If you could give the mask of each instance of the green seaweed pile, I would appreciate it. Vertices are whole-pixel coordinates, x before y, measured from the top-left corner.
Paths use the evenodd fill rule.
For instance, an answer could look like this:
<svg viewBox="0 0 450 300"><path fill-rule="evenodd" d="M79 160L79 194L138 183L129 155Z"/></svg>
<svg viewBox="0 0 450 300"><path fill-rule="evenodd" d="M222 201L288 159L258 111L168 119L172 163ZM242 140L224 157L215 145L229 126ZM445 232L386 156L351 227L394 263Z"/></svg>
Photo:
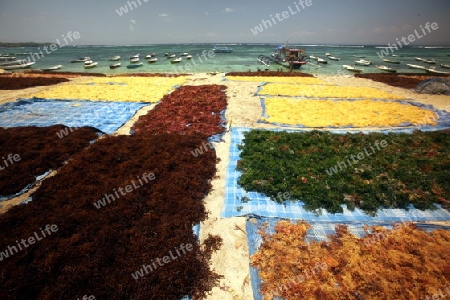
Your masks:
<svg viewBox="0 0 450 300"><path fill-rule="evenodd" d="M440 204L446 209L450 208L450 130L427 132L416 131L412 134L394 133L385 134L379 133L350 133L342 135L316 131L306 132L292 132L253 130L246 133L243 144L238 146L241 151L237 167L243 173L238 182L245 190L263 193L274 201L281 203L285 201L303 201L305 209L320 214L323 208L331 213L339 213L343 211L342 205L346 205L348 209L353 210L357 207L374 216L379 208L398 208L407 209L413 206L419 209L436 209L435 204ZM286 199L278 197L280 192L290 194Z"/></svg>

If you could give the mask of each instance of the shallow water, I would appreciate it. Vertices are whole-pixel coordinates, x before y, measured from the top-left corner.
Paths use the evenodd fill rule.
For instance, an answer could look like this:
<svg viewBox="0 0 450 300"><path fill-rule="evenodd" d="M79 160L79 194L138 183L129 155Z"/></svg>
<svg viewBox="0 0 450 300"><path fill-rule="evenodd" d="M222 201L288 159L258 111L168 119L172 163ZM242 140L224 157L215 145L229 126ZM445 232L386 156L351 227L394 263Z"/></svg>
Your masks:
<svg viewBox="0 0 450 300"><path fill-rule="evenodd" d="M255 71L259 69L266 69L275 70L282 69L289 70L273 62L268 68L257 61L257 56L263 54L269 56L279 44L227 44L226 46L233 49L233 53L212 53L213 44L165 44L163 45L135 45L129 46L125 45L111 46L66 46L49 53L42 51L43 55L33 55L36 62L32 69L47 68L59 64L63 65L61 71L82 72L91 72L113 74L144 72L187 73L208 72ZM405 47L393 53L399 57L388 57L392 59L401 61L400 65L384 63L378 55L382 46L347 46L299 45L306 50L306 55L313 55L326 58L325 53L330 53L334 56L341 57L341 61L334 61L328 60L328 64L317 66L314 61L301 68L303 72L318 74L340 74L343 64L354 65L357 56L363 56L368 60L372 61L373 65L366 67L358 67L364 69L364 73L375 73L384 72L375 68L376 65L384 64L396 69L400 72L419 73L424 73L423 71L409 69L405 64L421 64L427 67L434 66L415 61L414 56L437 60L437 69L441 70L439 64L450 64L450 47ZM163 53L173 53L179 55L185 51L193 56L191 61L184 59L178 64L171 64ZM0 47L0 53L38 53L42 48L34 47L4 48ZM98 62L98 66L92 69L85 70L82 63L70 63L72 59L88 56L93 60ZM136 69L126 69L130 56L139 53L142 61L145 65ZM111 63L108 58L120 54L122 67L112 70L108 69ZM158 62L150 64L144 58L146 54L157 53ZM26 59L28 55L15 55L19 59Z"/></svg>

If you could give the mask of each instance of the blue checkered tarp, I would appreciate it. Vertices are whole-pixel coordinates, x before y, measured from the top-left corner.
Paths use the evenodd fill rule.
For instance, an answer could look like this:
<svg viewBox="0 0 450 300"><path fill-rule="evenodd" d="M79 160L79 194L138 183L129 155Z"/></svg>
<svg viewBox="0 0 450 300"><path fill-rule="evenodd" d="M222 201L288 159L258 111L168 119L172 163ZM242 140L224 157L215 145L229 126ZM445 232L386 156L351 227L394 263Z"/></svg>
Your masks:
<svg viewBox="0 0 450 300"><path fill-rule="evenodd" d="M130 119L143 106L150 105L147 103L119 102L62 100L50 100L33 98L35 99L18 99L17 101L4 104L0 106L0 127L13 127L32 126L45 127L60 124L70 127L84 127L88 126L93 127L107 134L112 134Z"/></svg>
<svg viewBox="0 0 450 300"><path fill-rule="evenodd" d="M343 222L355 221L360 222L372 222L376 221L391 222L397 222L406 220L417 221L435 221L450 220L450 212L441 208L434 210L427 210L423 211L412 208L407 211L403 209L380 209L375 217L370 216L358 209L351 211L345 208L343 213L333 214L323 211L321 215L305 210L301 202L287 202L283 204L276 203L261 193L253 192L248 192L238 185L238 180L241 174L236 167L240 152L237 146L243 143L244 133L251 130L247 128L231 128L231 142L229 154L229 162L227 168L225 192L225 202L222 217L226 218L231 217L251 215L292 219L303 219L308 221ZM401 129L397 130L386 130L380 131L386 133L394 131L401 132L412 133L413 129ZM342 134L349 132L345 130L330 130L331 133ZM369 131L361 131L365 133L369 133Z"/></svg>

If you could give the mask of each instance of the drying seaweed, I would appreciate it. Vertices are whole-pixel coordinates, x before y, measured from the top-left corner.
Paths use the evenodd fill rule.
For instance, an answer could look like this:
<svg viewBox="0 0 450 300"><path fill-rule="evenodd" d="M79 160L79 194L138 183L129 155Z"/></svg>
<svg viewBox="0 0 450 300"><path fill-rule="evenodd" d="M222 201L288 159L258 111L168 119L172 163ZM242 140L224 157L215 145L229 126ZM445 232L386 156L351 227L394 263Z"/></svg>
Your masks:
<svg viewBox="0 0 450 300"><path fill-rule="evenodd" d="M355 74L355 77L367 79L378 82L384 83L392 86L397 87L408 89L415 89L419 83L424 80L436 77L436 75L416 74L407 73L405 74L395 74L373 73L369 73L367 74Z"/></svg>
<svg viewBox="0 0 450 300"><path fill-rule="evenodd" d="M207 137L224 132L223 121L220 113L226 109L227 101L225 92L226 86L220 85L203 85L201 86L183 86L170 94L163 97L160 103L146 115L139 117L138 121L133 125L132 130L137 133L154 134L168 133L191 134L200 134Z"/></svg>
<svg viewBox="0 0 450 300"><path fill-rule="evenodd" d="M419 229L413 224L395 224L393 231L382 227L365 227L367 234L364 238L359 238L350 233L349 229L343 225L336 225L336 234L329 235L329 241L318 242L314 241L306 242L307 231L312 227L303 220L294 224L289 221L279 221L273 234L269 234L267 228L261 228L262 243L259 249L252 257L252 265L259 270L259 275L262 280L261 293L268 299L279 297L285 300L310 299L321 299L325 300L346 299L356 300L363 299L381 300L388 299L423 299L427 296L438 294L438 290L443 288L450 279L450 270L447 265L450 258L450 232L446 230L436 230L430 233Z"/></svg>
<svg viewBox="0 0 450 300"><path fill-rule="evenodd" d="M98 130L91 127L86 127L74 129L61 125L57 125L49 127L30 127L0 128L0 169L5 168L0 171L0 196L8 196L19 192L29 184L33 183L36 179L36 177L42 175L48 171L57 169L75 153L87 146L98 137ZM57 134L63 132L69 133L65 137L59 138Z"/></svg>
<svg viewBox="0 0 450 300"><path fill-rule="evenodd" d="M0 77L0 90L16 90L21 89L38 86L47 86L57 84L63 82L68 82L69 80L65 78L57 78L35 77L23 77Z"/></svg>
<svg viewBox="0 0 450 300"><path fill-rule="evenodd" d="M265 77L267 76L286 77L314 77L314 75L306 73L298 72L293 72L273 71L260 71L254 72L248 71L250 72L232 72L226 73L226 76L261 76Z"/></svg>
<svg viewBox="0 0 450 300"><path fill-rule="evenodd" d="M76 299L86 295L93 295L98 299L181 299L185 294L199 300L218 282L219 276L209 269L209 257L220 246L221 238L210 236L201 246L197 242L197 238L193 233L192 226L204 220L207 216L202 200L211 188L210 182L216 171L216 151L205 152L200 159L193 156L190 151L206 140L195 136L164 135L150 136L135 135L102 138L76 155L52 177L45 180L40 188L32 195L33 201L27 204L14 207L0 218L0 252L19 239L29 237L35 231L47 224L58 225L58 232L0 262L2 271L0 275L0 299ZM136 272L169 254L171 250L176 258L140 276ZM193 246L191 250L175 254L178 249L189 244ZM134 181L133 188L125 193L119 191ZM100 199L110 199L100 205ZM153 180L144 181L144 175Z"/></svg>
<svg viewBox="0 0 450 300"><path fill-rule="evenodd" d="M433 209L437 203L448 209L450 202L450 158L449 154L450 144L449 136L450 130L431 132L416 131L412 134L402 134L392 133L386 134L376 133L364 134L360 133L340 135L317 131L296 133L253 130L245 134L244 145L239 146L241 159L237 162L237 169L244 172L237 182L246 190L263 193L275 201L284 202L276 196L281 192L289 192L290 197L287 201L303 201L305 209L318 212L324 209L332 213L343 212L342 205L346 205L351 211L357 207L369 214L375 214L379 208L407 208L411 205L419 209Z"/></svg>

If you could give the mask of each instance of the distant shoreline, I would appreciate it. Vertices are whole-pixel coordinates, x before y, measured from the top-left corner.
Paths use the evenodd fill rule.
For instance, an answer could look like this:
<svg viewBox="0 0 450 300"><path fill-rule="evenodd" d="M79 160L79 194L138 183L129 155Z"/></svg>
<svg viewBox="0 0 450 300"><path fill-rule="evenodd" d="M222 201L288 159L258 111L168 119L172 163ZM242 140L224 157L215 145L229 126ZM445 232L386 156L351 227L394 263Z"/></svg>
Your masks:
<svg viewBox="0 0 450 300"><path fill-rule="evenodd" d="M6 43L0 42L0 47L14 48L21 47L32 47L47 46L52 44L50 43L40 43L30 42L12 43Z"/></svg>

